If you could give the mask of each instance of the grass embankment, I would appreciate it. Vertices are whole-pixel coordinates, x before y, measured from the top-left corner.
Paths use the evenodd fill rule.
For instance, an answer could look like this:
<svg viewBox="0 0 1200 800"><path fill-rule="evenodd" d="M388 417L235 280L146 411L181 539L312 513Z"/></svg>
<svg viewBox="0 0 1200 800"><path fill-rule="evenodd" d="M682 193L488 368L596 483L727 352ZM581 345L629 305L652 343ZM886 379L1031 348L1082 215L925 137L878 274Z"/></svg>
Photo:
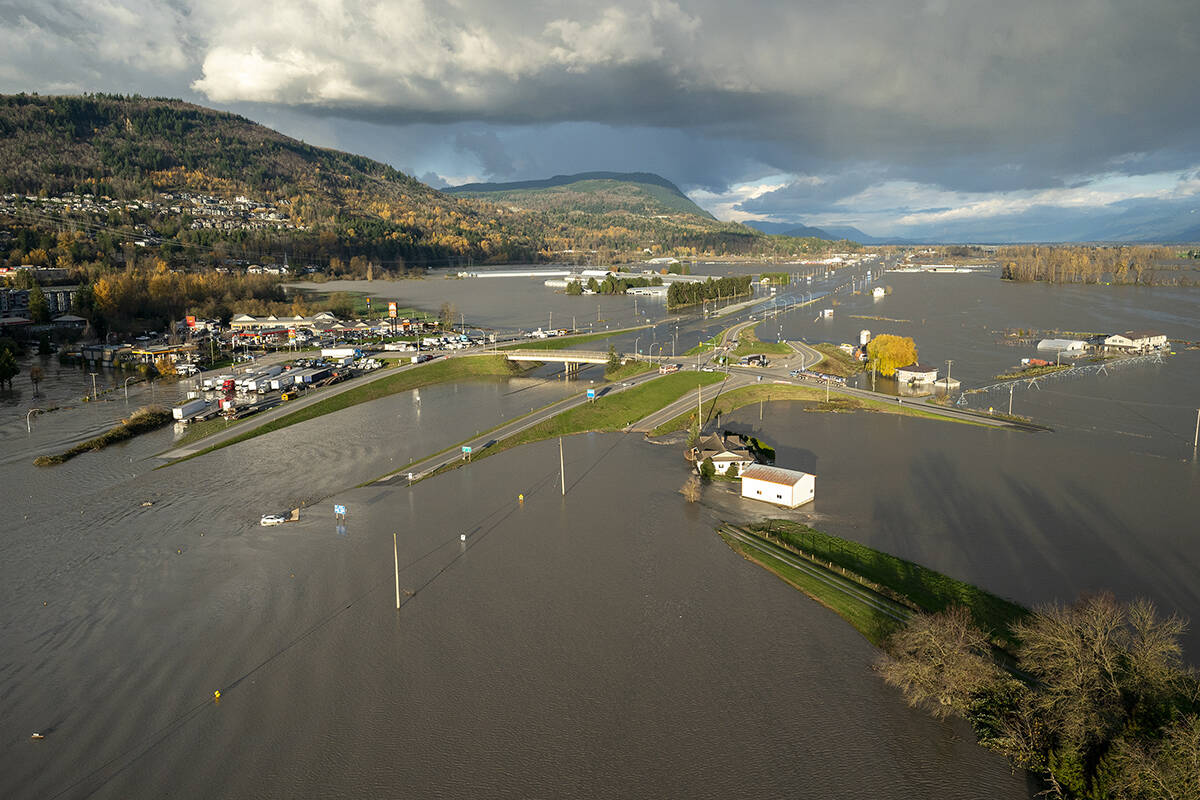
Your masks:
<svg viewBox="0 0 1200 800"><path fill-rule="evenodd" d="M848 578L910 611L935 612L957 605L967 608L977 626L988 634L997 646L1008 650L1015 644L1012 629L1015 623L1026 618L1030 612L1018 604L931 569L853 541L823 533L798 522L774 519L743 529L837 575ZM895 627L896 621L852 596L811 578L796 580L795 574L780 575L845 618L858 630L877 644ZM783 562L763 563L769 559L748 548L738 548L749 558L778 573Z"/></svg>
<svg viewBox="0 0 1200 800"><path fill-rule="evenodd" d="M831 390L829 403L825 402L826 390L803 386L779 384L761 385L757 384L732 390L703 404L704 420L712 419L717 412L724 415L743 407L762 401L766 402L786 400L810 401L814 404L804 409L810 411L855 411L862 410L979 425L973 421L942 416L913 406L840 394ZM675 431L685 429L694 415L694 411L688 411L657 427L651 433L654 437Z"/></svg>
<svg viewBox="0 0 1200 800"><path fill-rule="evenodd" d="M528 341L505 345L498 348L500 350L553 350L566 349L572 346L605 339L618 335L650 327L649 325L644 325L597 333L550 337L546 339L532 339Z"/></svg>
<svg viewBox="0 0 1200 800"><path fill-rule="evenodd" d="M686 351L682 354L684 357L697 355L706 351L715 349L723 334L718 334L710 339L702 341Z"/></svg>
<svg viewBox="0 0 1200 800"><path fill-rule="evenodd" d="M833 611L845 620L873 644L879 646L900 626L899 621L835 586L848 586L857 582L830 569L824 564L810 561L810 570L803 570L769 554L749 546L719 529L718 534L730 548L744 557L773 573L820 604ZM879 600L881 604L887 601L881 594ZM897 605L898 612L904 611Z"/></svg>
<svg viewBox="0 0 1200 800"><path fill-rule="evenodd" d="M200 440L215 433L225 430L241 421L239 420L231 420L219 415L211 419L190 422L182 436L175 440L172 447L181 447Z"/></svg>
<svg viewBox="0 0 1200 800"><path fill-rule="evenodd" d="M730 355L736 357L755 354L764 354L787 355L796 353L786 342L764 342L759 340L754 330L755 326L751 325L744 329L739 333L737 346Z"/></svg>
<svg viewBox="0 0 1200 800"><path fill-rule="evenodd" d="M112 444L130 439L137 435L156 429L170 423L173 417L170 410L161 406L148 406L137 410L128 418L115 425L99 436L75 445L61 454L40 456L33 461L36 466L48 466L60 464L85 452L99 451Z"/></svg>
<svg viewBox="0 0 1200 800"><path fill-rule="evenodd" d="M194 457L277 430L340 410L401 392L445 382L468 379L504 378L520 374L522 370L502 356L488 354L438 360L425 365L401 371L328 397L207 448L189 457Z"/></svg>
<svg viewBox="0 0 1200 800"><path fill-rule="evenodd" d="M846 353L836 345L829 343L820 343L811 346L825 357L822 361L810 368L818 372L848 378L862 371L865 366Z"/></svg>
<svg viewBox="0 0 1200 800"><path fill-rule="evenodd" d="M595 401L567 410L473 454L474 461L525 444L578 433L619 431L671 403L700 386L718 383L724 379L724 375L717 373L678 372L661 377L623 391L599 397ZM428 477L459 467L461 463L454 463L433 471Z"/></svg>
<svg viewBox="0 0 1200 800"><path fill-rule="evenodd" d="M614 382L621 381L652 370L658 368L653 363L632 360L611 371L606 369L605 374L606 380Z"/></svg>
<svg viewBox="0 0 1200 800"><path fill-rule="evenodd" d="M1074 365L1066 364L1052 364L1050 365L1041 365L1013 371L996 375L993 379L1000 380L1031 378L1054 373L1066 370L1072 369Z"/></svg>

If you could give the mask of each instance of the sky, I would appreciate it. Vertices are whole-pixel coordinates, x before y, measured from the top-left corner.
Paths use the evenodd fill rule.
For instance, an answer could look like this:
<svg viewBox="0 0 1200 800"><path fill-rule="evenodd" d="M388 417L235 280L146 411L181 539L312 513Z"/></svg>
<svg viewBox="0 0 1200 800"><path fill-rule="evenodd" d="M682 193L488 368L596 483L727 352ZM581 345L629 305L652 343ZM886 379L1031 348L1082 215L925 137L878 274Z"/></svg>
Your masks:
<svg viewBox="0 0 1200 800"><path fill-rule="evenodd" d="M63 94L97 91L176 97L243 115L307 142L369 155L437 186L487 180L512 181L594 170L649 171L665 176L720 219L855 227L874 236L953 241L1024 241L1164 237L1200 224L1200 4L1195 0L728 0L566 0L500 3L480 0L0 0L0 91Z"/></svg>

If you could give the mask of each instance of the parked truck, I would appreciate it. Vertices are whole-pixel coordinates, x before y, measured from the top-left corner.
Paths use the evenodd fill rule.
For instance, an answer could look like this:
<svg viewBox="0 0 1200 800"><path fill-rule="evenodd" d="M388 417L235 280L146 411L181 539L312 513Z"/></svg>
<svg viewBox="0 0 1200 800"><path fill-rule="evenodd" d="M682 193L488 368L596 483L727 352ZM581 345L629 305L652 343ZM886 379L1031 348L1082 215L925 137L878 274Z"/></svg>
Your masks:
<svg viewBox="0 0 1200 800"><path fill-rule="evenodd" d="M172 414L174 419L179 420L186 420L208 409L208 403L202 399L194 399L178 404L172 408Z"/></svg>
<svg viewBox="0 0 1200 800"><path fill-rule="evenodd" d="M331 358L336 359L349 357L355 359L362 357L362 350L359 348L341 347L343 348L322 348L321 352L322 358Z"/></svg>

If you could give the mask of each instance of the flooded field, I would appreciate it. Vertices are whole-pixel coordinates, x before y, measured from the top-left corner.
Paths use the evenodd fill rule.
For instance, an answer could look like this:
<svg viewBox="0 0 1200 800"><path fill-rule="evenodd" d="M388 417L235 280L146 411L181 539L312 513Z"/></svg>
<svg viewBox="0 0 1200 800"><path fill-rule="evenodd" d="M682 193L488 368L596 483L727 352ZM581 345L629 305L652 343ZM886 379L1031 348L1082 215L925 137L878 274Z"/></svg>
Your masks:
<svg viewBox="0 0 1200 800"><path fill-rule="evenodd" d="M550 442L507 453L412 488L353 490L332 497L350 508L343 533L323 511L277 529L260 529L243 511L262 501L263 486L217 479L247 457L245 444L111 489L124 500L201 485L222 494L213 510L190 498L157 504L73 537L90 540L96 554L62 570L43 562L6 597L2 791L10 797L155 797L167 794L358 797L367 794L624 797L632 790L663 796L723 797L743 793L816 797L911 797L949 789L958 797L1028 797L1028 787L1002 761L973 746L966 731L911 711L870 671L874 651L841 621L730 551L713 533L714 513L685 503L676 490L684 475L676 451L611 434L567 441L568 495L559 497L555 446ZM398 533L403 609L394 610L391 532ZM27 740L34 729L48 732L41 743Z"/></svg>
<svg viewBox="0 0 1200 800"><path fill-rule="evenodd" d="M870 669L876 653L847 624L728 549L712 531L719 519L746 520L777 512L713 487L693 506L677 492L687 474L678 449L619 435L580 435L565 440L567 496L559 496L557 445L551 441L507 452L415 486L350 488L582 387L551 377L426 387L287 428L169 468L154 469L176 434L171 427L49 470L33 469L31 459L101 429L166 388L130 387L130 402L77 403L92 379L66 369L42 385L48 400L72 406L25 422L28 396L0 398L0 473L7 515L0 555L0 796L19 798L210 796L729 796L1030 798L1038 789L974 743L969 729L912 711ZM1028 434L881 415L808 413L792 402L731 414L724 426L758 434L777 448L779 465L817 472L817 500L793 515L824 530L910 558L1030 605L1106 589L1200 619L1200 548L1191 519L1200 476L1191 448L1200 351L1181 351L1164 363L1017 389L1014 410L1051 423L1055 433ZM914 335L926 362L950 360L969 389L1029 353L996 340L1005 327L1118 330L1156 327L1173 337L1200 340L1199 293L1003 285L992 276L896 276L884 301L845 294L831 321L799 308L758 327L809 341L854 341L860 328ZM504 280L430 280L392 283L403 301L436 309L444 296L471 312L537 327L552 304L556 320L580 298L504 290ZM730 322L662 313L655 328L619 338L620 349L687 346ZM258 516L304 504L299 523L262 529ZM632 298L604 298L613 325L634 322ZM392 534L398 543L402 610L395 611ZM1189 660L1200 660L1196 632L1186 638ZM341 527L330 512L335 501L350 509Z"/></svg>

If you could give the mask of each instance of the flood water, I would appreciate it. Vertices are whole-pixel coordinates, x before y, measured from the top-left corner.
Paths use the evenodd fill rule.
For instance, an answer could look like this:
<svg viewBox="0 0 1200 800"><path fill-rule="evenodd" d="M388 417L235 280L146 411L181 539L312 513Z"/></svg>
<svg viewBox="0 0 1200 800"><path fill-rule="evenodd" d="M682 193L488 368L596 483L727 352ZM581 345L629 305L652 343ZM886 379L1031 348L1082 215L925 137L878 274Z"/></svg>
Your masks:
<svg viewBox="0 0 1200 800"><path fill-rule="evenodd" d="M678 449L615 434L566 438L567 496L560 497L556 442L521 447L417 485L349 489L581 387L544 377L432 387L384 398L156 471L175 434L168 428L46 471L32 468L32 458L111 424L125 402L85 404L35 418L27 434L22 400L0 406L0 476L7 514L0 543L0 797L318 796L519 797L731 796L1031 798L1038 789L974 743L969 729L910 710L871 670L876 651L840 619L728 549L714 533L715 524L783 513L938 569L1028 605L1073 599L1082 591L1108 589L1200 620L1200 547L1191 518L1200 472L1173 428L1197 375L1197 351L1182 351L1165 364L1045 386L1055 433L1029 434L881 415L809 413L792 402L732 414L723 426L755 432L777 448L779 465L817 472L817 500L796 512L779 512L712 487L692 506L677 491L687 475ZM767 323L809 340L853 340L859 327L890 333L883 322L848 319L851 312L923 321L922 361L950 358L968 386L1026 354L993 341L996 327L1159 328L1173 337L1196 339L1189 295L1141 296L1148 309L1069 288L1052 291L951 276L895 276L886 311L866 297L846 297L829 324L802 308ZM301 504L301 522L262 529L257 517ZM42 390L72 397L92 379L71 372ZM681 317L682 339L730 323ZM396 612L391 534L396 534L403 608ZM1092 413L1090 404L1125 414L1119 427ZM647 334L659 344L674 333L674 319ZM1200 660L1196 632L1186 638L1189 661ZM350 509L341 527L330 513L335 501Z"/></svg>
<svg viewBox="0 0 1200 800"><path fill-rule="evenodd" d="M908 708L870 671L875 651L840 620L729 550L713 533L714 512L685 504L677 490L684 477L677 451L617 435L591 435L567 440L568 495L560 498L554 442L521 448L412 488L363 488L334 495L350 512L342 533L326 510L313 510L297 524L261 529L248 511L266 500L258 482L222 479L251 460L247 442L110 489L112 498L136 499L154 491L189 495L59 533L95 553L56 570L44 562L6 591L1 791L9 797L310 796L692 796L913 797L948 791L960 797L1028 797L1028 786L1001 761L975 746L962 726L939 724ZM398 533L403 610L395 611L390 533ZM40 743L27 739L31 729L48 733ZM73 508L55 520L65 528Z"/></svg>

